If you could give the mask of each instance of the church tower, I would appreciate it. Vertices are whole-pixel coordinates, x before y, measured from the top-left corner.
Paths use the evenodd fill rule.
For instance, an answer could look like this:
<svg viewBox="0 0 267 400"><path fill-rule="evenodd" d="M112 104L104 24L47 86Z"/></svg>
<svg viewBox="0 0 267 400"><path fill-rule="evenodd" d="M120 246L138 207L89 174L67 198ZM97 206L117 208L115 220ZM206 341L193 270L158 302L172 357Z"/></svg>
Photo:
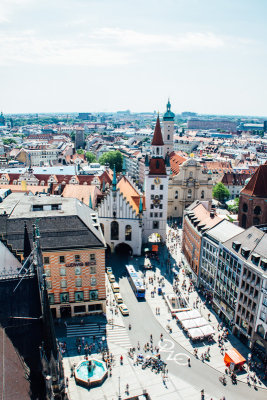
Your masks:
<svg viewBox="0 0 267 400"><path fill-rule="evenodd" d="M146 208L144 212L143 225L143 242L147 242L149 236L153 233L159 233L164 241L166 240L167 206L168 208L168 182L170 171L169 155L164 156L164 143L161 130L160 121L158 116L151 145L152 156L149 160L146 156L145 167L145 200Z"/></svg>
<svg viewBox="0 0 267 400"><path fill-rule="evenodd" d="M169 100L168 98L167 109L163 117L163 131L164 151L164 155L169 154L173 151L173 145L174 125L174 121L175 115L171 110L171 105Z"/></svg>

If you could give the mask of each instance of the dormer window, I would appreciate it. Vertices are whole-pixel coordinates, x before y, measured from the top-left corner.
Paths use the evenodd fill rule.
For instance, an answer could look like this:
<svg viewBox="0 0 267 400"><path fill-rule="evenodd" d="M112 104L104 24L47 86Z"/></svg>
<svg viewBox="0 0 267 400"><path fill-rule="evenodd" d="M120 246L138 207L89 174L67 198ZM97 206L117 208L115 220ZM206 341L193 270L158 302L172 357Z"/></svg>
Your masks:
<svg viewBox="0 0 267 400"><path fill-rule="evenodd" d="M251 260L253 264L257 266L259 264L260 256L257 254L253 253L251 256Z"/></svg>
<svg viewBox="0 0 267 400"><path fill-rule="evenodd" d="M260 264L261 268L265 271L267 270L267 259L262 259L261 263Z"/></svg>
<svg viewBox="0 0 267 400"><path fill-rule="evenodd" d="M244 247L245 248L241 248L241 253L242 257L243 257L247 259L249 255L250 251L248 248Z"/></svg>
<svg viewBox="0 0 267 400"><path fill-rule="evenodd" d="M236 241L235 240L232 244L232 248L237 252L239 251L241 245L242 244Z"/></svg>

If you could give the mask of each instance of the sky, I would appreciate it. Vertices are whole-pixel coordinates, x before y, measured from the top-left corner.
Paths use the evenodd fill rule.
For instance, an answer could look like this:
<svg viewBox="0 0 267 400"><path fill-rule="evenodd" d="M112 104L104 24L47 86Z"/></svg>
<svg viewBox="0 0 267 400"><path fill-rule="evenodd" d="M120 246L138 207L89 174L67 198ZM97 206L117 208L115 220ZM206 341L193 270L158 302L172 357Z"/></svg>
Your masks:
<svg viewBox="0 0 267 400"><path fill-rule="evenodd" d="M267 0L30 0L0 0L0 109L5 113L78 112L107 112L129 109L133 112L164 111L169 96L173 112L191 111L205 114L266 116L267 78Z"/></svg>

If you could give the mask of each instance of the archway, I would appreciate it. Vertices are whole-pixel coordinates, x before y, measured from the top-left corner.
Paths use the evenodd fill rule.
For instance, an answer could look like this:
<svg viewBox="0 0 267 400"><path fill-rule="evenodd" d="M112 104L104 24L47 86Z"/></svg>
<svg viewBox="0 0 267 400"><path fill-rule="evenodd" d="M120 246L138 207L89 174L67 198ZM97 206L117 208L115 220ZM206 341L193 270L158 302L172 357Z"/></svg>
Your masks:
<svg viewBox="0 0 267 400"><path fill-rule="evenodd" d="M115 249L115 253L118 254L130 256L133 255L133 251L131 247L131 246L127 245L129 244L123 243L118 243L120 244L116 245Z"/></svg>

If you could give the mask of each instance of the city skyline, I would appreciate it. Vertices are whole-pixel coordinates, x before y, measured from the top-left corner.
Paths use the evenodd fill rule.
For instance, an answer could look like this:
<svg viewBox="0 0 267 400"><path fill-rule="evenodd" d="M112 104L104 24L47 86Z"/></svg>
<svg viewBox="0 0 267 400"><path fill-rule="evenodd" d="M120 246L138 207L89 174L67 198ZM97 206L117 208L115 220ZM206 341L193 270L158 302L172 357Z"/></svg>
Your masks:
<svg viewBox="0 0 267 400"><path fill-rule="evenodd" d="M105 112L129 109L133 112L164 110L167 98L171 98L173 112L191 111L203 114L265 116L266 112L264 105L264 95L267 91L265 75L267 57L266 44L263 40L267 33L265 18L267 6L263 0L257 0L253 4L247 0L225 1L222 5L220 1L202 0L168 0L163 4L158 1L135 2L118 0L111 2L104 0L99 1L71 0L54 2L50 1L16 0L2 0L0 6L0 59L1 87L0 107L4 113Z"/></svg>

